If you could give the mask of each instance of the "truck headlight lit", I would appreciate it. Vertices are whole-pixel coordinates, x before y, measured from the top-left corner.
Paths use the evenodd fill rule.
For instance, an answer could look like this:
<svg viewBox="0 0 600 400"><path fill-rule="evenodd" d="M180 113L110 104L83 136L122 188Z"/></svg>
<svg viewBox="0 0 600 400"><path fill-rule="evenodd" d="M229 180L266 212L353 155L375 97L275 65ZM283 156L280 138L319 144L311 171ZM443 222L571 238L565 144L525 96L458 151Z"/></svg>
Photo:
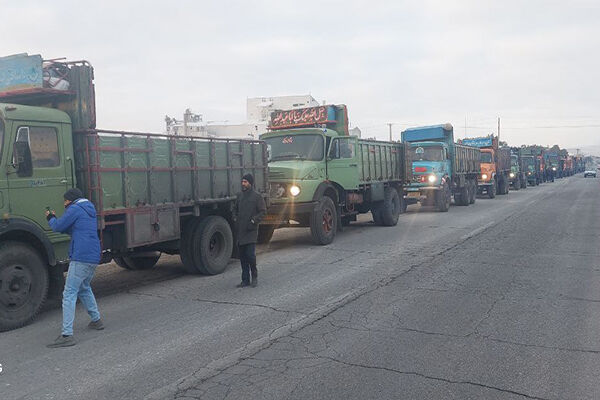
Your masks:
<svg viewBox="0 0 600 400"><path fill-rule="evenodd" d="M300 192L300 187L296 185L292 185L289 190L290 194L294 197L298 196Z"/></svg>
<svg viewBox="0 0 600 400"><path fill-rule="evenodd" d="M428 178L428 180L430 183L434 183L437 179L438 178L434 175L429 175Z"/></svg>
<svg viewBox="0 0 600 400"><path fill-rule="evenodd" d="M514 178L515 176L515 174L511 172L510 175L509 173L510 178Z"/></svg>
<svg viewBox="0 0 600 400"><path fill-rule="evenodd" d="M556 171L556 167L552 167L552 170L555 171Z"/></svg>
<svg viewBox="0 0 600 400"><path fill-rule="evenodd" d="M482 179L483 180L487 180L488 176L487 174L483 174L481 175Z"/></svg>
<svg viewBox="0 0 600 400"><path fill-rule="evenodd" d="M531 172L526 173L529 175L531 175Z"/></svg>

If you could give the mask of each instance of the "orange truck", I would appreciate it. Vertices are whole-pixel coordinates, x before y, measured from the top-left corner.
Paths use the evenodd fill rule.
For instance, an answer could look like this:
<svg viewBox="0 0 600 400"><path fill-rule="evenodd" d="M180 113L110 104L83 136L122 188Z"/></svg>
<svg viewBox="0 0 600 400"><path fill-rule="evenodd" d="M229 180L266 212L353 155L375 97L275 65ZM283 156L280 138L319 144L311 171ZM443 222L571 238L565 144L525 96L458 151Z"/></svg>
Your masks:
<svg viewBox="0 0 600 400"><path fill-rule="evenodd" d="M506 147L499 147L498 137L493 135L483 137L467 138L462 140L462 144L465 145L480 148L481 153L480 157L481 174L478 180L478 194L487 194L489 198L493 198L498 194L508 194L510 183L510 148Z"/></svg>

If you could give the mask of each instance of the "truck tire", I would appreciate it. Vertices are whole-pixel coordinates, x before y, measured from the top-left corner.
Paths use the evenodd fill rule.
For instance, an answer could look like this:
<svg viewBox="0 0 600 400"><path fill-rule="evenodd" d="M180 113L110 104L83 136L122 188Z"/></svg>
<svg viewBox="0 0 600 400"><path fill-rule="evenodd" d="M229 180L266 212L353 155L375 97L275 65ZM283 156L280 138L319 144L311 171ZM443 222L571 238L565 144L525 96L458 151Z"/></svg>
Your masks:
<svg viewBox="0 0 600 400"><path fill-rule="evenodd" d="M311 215L310 222L310 229L312 238L314 243L320 245L326 245L332 243L335 237L337 230L337 225L338 221L336 207L333 201L330 197L325 196L320 199Z"/></svg>
<svg viewBox="0 0 600 400"><path fill-rule="evenodd" d="M147 270L153 268L159 260L161 253L159 252L153 252L142 255L134 255L123 257L124 262L129 270Z"/></svg>
<svg viewBox="0 0 600 400"><path fill-rule="evenodd" d="M226 268L232 254L233 248L233 235L229 223L222 216L208 216L199 223L194 231L192 241L192 255L195 267L200 273L208 275L214 275L222 273Z"/></svg>
<svg viewBox="0 0 600 400"><path fill-rule="evenodd" d="M382 224L385 226L394 226L397 224L399 216L401 212L402 208L400 197L397 190L393 187L386 187L384 194L384 199L381 210Z"/></svg>
<svg viewBox="0 0 600 400"><path fill-rule="evenodd" d="M125 262L123 257L115 256L117 257L113 257L113 262L114 260L115 264L124 269L131 270L133 269Z"/></svg>
<svg viewBox="0 0 600 400"><path fill-rule="evenodd" d="M49 286L48 267L38 252L28 245L12 241L8 241L0 244L0 332L18 328L30 322L38 313L46 300Z"/></svg>
<svg viewBox="0 0 600 400"><path fill-rule="evenodd" d="M197 226L200 222L200 218L193 218L187 221L182 232L180 240L180 257L183 265L186 271L191 274L199 274L200 272L196 267L193 258L193 235L195 230Z"/></svg>
<svg viewBox="0 0 600 400"><path fill-rule="evenodd" d="M527 188L527 179L525 178L523 179L521 179L521 188L523 189Z"/></svg>
<svg viewBox="0 0 600 400"><path fill-rule="evenodd" d="M464 186L460 188L459 192L454 196L455 198L455 203L460 206L468 206L470 203L470 182L467 182Z"/></svg>
<svg viewBox="0 0 600 400"><path fill-rule="evenodd" d="M470 204L474 204L476 202L477 192L477 183L474 179L473 181L470 181L471 189L469 201Z"/></svg>
<svg viewBox="0 0 600 400"><path fill-rule="evenodd" d="M451 201L451 193L448 184L444 184L443 188L439 190L436 194L436 206L439 212L447 212L449 209Z"/></svg>
<svg viewBox="0 0 600 400"><path fill-rule="evenodd" d="M487 191L488 196L491 200L492 199L496 197L496 181L494 180L492 180L490 186L488 186Z"/></svg>
<svg viewBox="0 0 600 400"><path fill-rule="evenodd" d="M274 233L275 227L274 225L259 225L258 230L257 243L260 244L268 244L271 240Z"/></svg>
<svg viewBox="0 0 600 400"><path fill-rule="evenodd" d="M382 226L383 226L383 222L382 211L381 212L382 206L382 202L378 202L373 204L371 208L371 212L375 225Z"/></svg>
<svg viewBox="0 0 600 400"><path fill-rule="evenodd" d="M501 177L498 181L498 187L497 194L500 195L505 195L506 193L506 181L505 179Z"/></svg>

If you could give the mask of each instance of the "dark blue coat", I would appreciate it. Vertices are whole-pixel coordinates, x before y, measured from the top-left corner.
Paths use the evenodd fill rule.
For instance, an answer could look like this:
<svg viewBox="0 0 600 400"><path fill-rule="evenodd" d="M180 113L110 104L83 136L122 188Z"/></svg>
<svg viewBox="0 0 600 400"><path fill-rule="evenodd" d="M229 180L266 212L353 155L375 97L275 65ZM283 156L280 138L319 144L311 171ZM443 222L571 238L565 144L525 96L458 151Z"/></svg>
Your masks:
<svg viewBox="0 0 600 400"><path fill-rule="evenodd" d="M69 253L70 260L94 264L98 264L101 257L101 248L97 230L97 223L96 210L93 204L89 200L81 198L74 201L67 207L64 214L59 218L55 217L49 218L49 225L53 231L63 233L69 234L71 238Z"/></svg>

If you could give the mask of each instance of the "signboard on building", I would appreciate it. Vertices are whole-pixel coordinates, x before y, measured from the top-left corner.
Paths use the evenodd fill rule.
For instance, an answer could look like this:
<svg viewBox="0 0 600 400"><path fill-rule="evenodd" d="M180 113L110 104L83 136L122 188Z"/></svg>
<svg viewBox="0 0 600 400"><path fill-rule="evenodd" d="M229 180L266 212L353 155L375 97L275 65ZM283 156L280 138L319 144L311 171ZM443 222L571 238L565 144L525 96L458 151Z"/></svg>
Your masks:
<svg viewBox="0 0 600 400"><path fill-rule="evenodd" d="M282 110L274 111L271 115L271 119L269 123L269 129L283 129L299 127L306 127L331 123L336 123L335 116L335 109L331 106L320 106L316 107L312 107L292 110Z"/></svg>
<svg viewBox="0 0 600 400"><path fill-rule="evenodd" d="M43 88L42 59L40 55L35 55L29 56L25 53L12 56L4 57L0 58L0 92L5 92L9 91L36 88Z"/></svg>

